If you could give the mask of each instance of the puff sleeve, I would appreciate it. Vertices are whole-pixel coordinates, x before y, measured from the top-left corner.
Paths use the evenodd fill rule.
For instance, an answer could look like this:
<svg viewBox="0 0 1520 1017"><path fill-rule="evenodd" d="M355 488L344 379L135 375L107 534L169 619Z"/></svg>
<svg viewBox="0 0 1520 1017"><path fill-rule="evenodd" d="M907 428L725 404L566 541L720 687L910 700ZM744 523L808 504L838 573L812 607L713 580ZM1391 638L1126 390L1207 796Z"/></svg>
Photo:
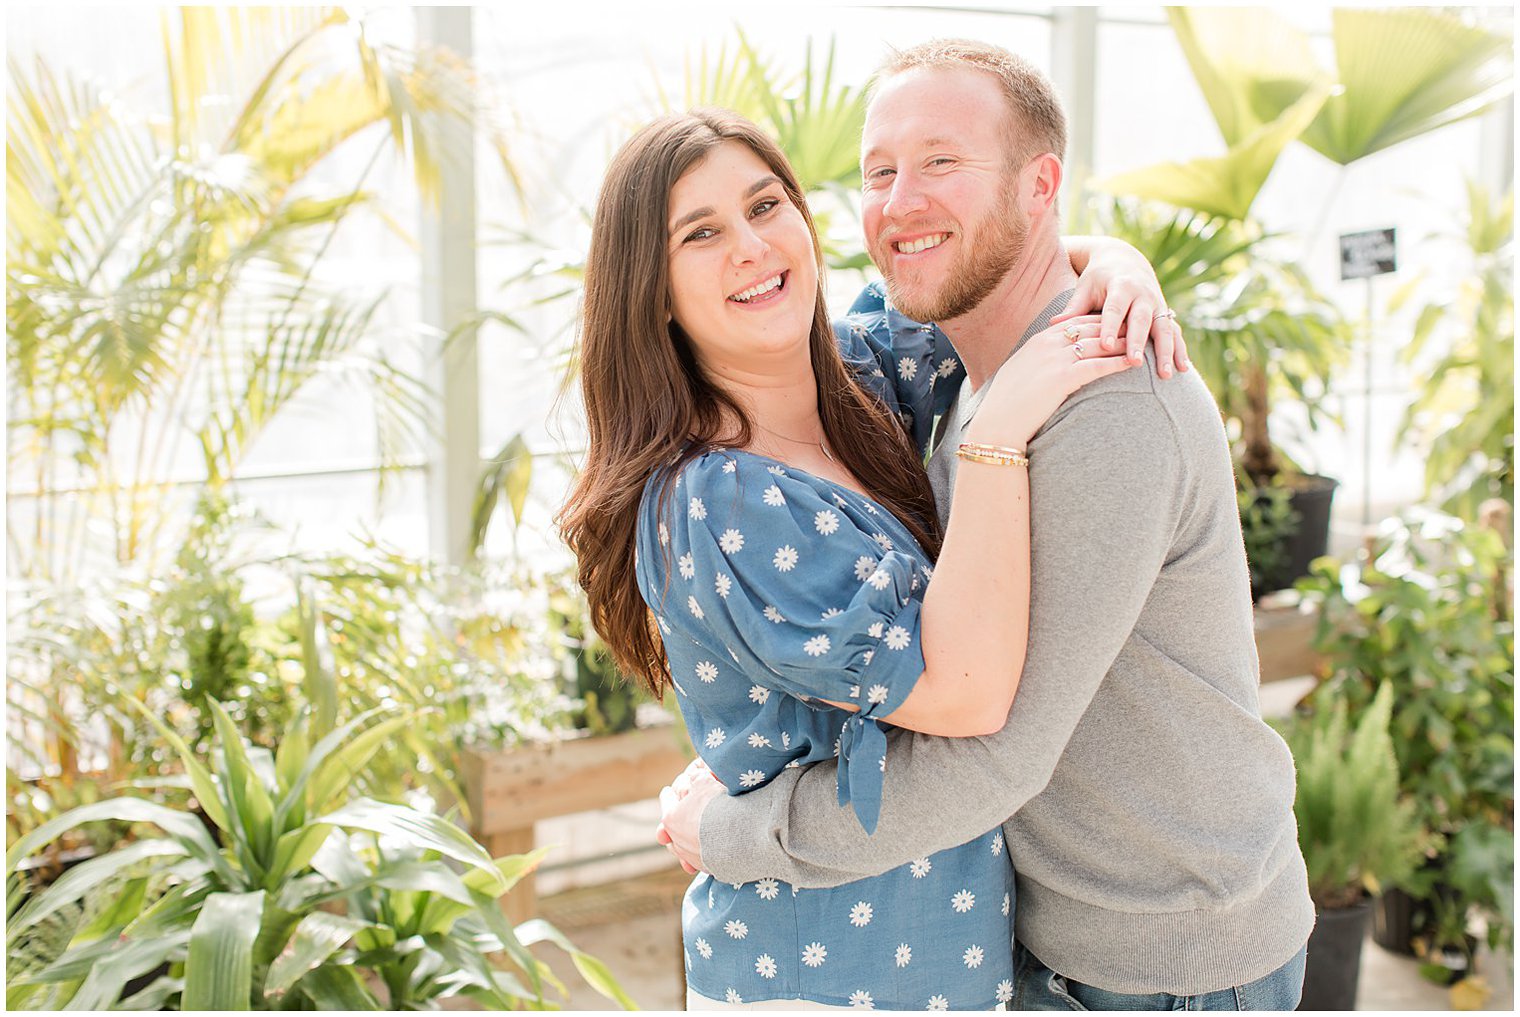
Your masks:
<svg viewBox="0 0 1520 1017"><path fill-rule="evenodd" d="M817 489L816 481L793 476L764 458L710 451L687 465L656 509L656 541L640 551L656 558L646 573L656 578L645 595L665 631L690 639L699 649L687 673L672 673L673 680L695 695L712 682L755 680L804 700L821 699L860 706L844 723L839 752L839 802L852 804L866 831L874 830L880 807L885 738L877 719L900 707L925 669L920 641L920 589L914 559L895 546L876 515Z"/></svg>

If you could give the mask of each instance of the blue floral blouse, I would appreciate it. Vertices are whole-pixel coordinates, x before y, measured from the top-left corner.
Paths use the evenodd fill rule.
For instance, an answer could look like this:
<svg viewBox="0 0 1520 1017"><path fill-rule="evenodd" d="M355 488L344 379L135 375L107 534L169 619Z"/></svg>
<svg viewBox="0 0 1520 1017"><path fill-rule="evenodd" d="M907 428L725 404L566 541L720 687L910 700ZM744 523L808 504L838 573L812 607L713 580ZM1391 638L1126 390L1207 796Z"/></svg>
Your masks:
<svg viewBox="0 0 1520 1017"><path fill-rule="evenodd" d="M662 632L676 696L698 752L733 795L762 786L784 768L838 757L838 799L872 832L879 817L886 744L879 720L903 704L923 670L919 614L933 567L908 530L886 508L851 490L745 450L715 448L689 463L673 478L654 476L646 487L637 534L637 578ZM974 840L878 876L827 889L800 889L772 879L730 885L699 874L685 897L682 915L688 985L700 995L729 1003L799 998L827 1004L900 1009L988 1009L1011 998L1013 874L1000 828ZM960 383L961 368L942 332L907 320L886 306L879 287L869 287L836 328L842 353L866 386L902 417L923 450L933 423ZM858 713L834 708L821 700L857 703Z"/></svg>

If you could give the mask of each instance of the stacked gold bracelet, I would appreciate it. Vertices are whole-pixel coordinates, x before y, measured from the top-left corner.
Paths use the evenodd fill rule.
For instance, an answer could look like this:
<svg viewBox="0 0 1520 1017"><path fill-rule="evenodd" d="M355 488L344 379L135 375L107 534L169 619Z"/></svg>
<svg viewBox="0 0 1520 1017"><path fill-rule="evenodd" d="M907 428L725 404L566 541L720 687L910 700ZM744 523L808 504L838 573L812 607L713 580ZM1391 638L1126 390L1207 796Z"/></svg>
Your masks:
<svg viewBox="0 0 1520 1017"><path fill-rule="evenodd" d="M1025 452L1014 448L978 443L967 442L959 445L956 453L959 458L971 461L1001 466L1016 466L1029 467L1030 461Z"/></svg>

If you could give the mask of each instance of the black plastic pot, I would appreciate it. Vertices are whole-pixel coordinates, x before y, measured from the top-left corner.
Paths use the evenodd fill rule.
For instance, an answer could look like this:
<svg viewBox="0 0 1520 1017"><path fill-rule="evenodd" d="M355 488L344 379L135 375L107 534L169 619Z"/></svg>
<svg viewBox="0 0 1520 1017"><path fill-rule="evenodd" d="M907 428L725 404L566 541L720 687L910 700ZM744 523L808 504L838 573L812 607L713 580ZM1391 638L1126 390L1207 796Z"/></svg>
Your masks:
<svg viewBox="0 0 1520 1017"><path fill-rule="evenodd" d="M1377 945L1399 955L1411 957L1417 956L1412 943L1416 932L1416 911L1420 902L1401 889L1391 888L1374 899L1372 919L1373 923L1372 939Z"/></svg>
<svg viewBox="0 0 1520 1017"><path fill-rule="evenodd" d="M1273 556L1281 563L1253 580L1253 597L1258 598L1267 593L1292 587L1296 580L1309 574L1309 564L1327 553L1331 507L1338 480L1324 476L1305 474L1295 477L1290 489L1289 504L1298 521L1296 529L1283 540L1279 554Z"/></svg>
<svg viewBox="0 0 1520 1017"><path fill-rule="evenodd" d="M1348 908L1317 910L1316 924L1308 943L1303 991L1298 1011L1326 1010L1347 1011L1355 1009L1362 949L1372 908L1368 902L1364 901Z"/></svg>

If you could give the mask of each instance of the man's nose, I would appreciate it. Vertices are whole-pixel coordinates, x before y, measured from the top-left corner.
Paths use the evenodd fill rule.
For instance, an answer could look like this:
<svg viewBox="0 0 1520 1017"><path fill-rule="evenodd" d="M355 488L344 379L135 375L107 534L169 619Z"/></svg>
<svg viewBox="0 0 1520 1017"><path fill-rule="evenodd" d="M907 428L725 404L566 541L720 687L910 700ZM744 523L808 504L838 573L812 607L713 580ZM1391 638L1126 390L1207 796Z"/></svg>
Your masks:
<svg viewBox="0 0 1520 1017"><path fill-rule="evenodd" d="M884 217L895 219L908 218L927 209L927 200L924 192L915 176L910 173L898 173L894 177L882 210Z"/></svg>

